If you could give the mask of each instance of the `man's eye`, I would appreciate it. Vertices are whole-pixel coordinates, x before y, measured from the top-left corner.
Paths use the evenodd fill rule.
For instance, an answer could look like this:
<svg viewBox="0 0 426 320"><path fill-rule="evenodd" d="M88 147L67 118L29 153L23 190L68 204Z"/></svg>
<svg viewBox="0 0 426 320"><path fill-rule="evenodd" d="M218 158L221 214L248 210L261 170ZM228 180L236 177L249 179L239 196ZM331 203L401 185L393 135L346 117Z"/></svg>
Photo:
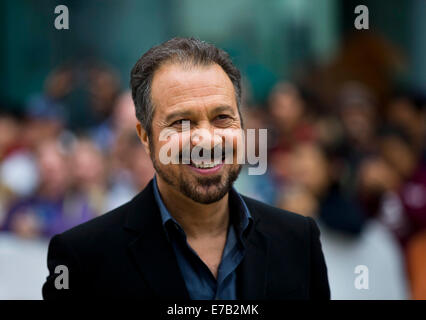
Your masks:
<svg viewBox="0 0 426 320"><path fill-rule="evenodd" d="M232 118L228 115L222 114L224 115L219 115L215 118L218 120L226 120Z"/></svg>
<svg viewBox="0 0 426 320"><path fill-rule="evenodd" d="M186 119L181 119L174 121L172 124L172 126L182 126L182 124L190 124L190 120ZM186 122L188 123L185 123Z"/></svg>

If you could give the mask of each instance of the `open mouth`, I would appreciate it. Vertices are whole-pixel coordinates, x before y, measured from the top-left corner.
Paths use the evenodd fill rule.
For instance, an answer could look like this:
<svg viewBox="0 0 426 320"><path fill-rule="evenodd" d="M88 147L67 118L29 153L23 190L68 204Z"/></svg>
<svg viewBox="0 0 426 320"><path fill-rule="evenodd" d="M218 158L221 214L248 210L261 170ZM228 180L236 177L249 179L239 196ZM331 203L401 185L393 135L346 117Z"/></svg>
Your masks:
<svg viewBox="0 0 426 320"><path fill-rule="evenodd" d="M203 161L201 162L197 162L197 163L191 160L189 165L188 166L193 169L199 173L203 173L208 174L217 172L223 165L225 161L225 154L223 154L221 159L212 159L211 161L207 162Z"/></svg>
<svg viewBox="0 0 426 320"><path fill-rule="evenodd" d="M209 169L221 164L223 162L217 163L204 163L196 164L192 162L191 163L190 165L196 168L201 169Z"/></svg>

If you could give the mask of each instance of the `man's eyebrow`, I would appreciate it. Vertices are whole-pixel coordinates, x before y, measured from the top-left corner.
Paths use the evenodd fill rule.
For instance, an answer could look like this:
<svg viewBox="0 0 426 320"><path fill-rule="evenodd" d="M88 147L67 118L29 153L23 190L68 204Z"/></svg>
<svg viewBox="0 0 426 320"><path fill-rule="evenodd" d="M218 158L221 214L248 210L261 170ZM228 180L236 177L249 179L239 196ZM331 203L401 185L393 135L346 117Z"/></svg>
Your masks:
<svg viewBox="0 0 426 320"><path fill-rule="evenodd" d="M190 117L193 113L193 111L187 110L178 110L173 112L166 116L165 121L165 122L169 122L177 118L183 118ZM235 114L234 110L231 106L227 105L222 105L214 108L209 112L212 114L216 114L227 111L232 112L230 113Z"/></svg>
<svg viewBox="0 0 426 320"><path fill-rule="evenodd" d="M214 108L211 112L211 113L215 114L227 111L232 112L230 113L235 114L235 112L233 108L231 106L227 105L222 105L224 106L219 106Z"/></svg>
<svg viewBox="0 0 426 320"><path fill-rule="evenodd" d="M188 117L192 115L192 113L193 112L185 110L187 111L177 111L173 112L166 116L165 121L168 122L172 121L174 119L182 117Z"/></svg>

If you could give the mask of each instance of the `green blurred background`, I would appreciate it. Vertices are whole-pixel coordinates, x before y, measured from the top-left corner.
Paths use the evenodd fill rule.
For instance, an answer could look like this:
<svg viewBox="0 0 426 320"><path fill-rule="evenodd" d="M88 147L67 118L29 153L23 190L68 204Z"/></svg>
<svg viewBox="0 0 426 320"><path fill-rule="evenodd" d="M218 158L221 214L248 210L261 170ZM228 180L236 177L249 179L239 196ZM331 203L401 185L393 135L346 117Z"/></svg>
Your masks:
<svg viewBox="0 0 426 320"><path fill-rule="evenodd" d="M48 0L38 1L22 0L18 1L4 0L0 2L1 44L1 96L3 100L23 104L31 94L42 90L43 82L49 71L61 64L89 57L104 61L119 70L123 88L128 84L129 72L138 57L150 47L174 36L194 36L212 42L230 52L249 82L255 102L263 102L270 88L278 78L292 79L300 66L307 61L314 63L325 63L332 59L347 34L354 30L353 23L355 18L354 7L359 4L367 5L370 13L370 28L378 32L404 51L407 59L416 68L408 68L402 79L412 85L426 87L426 18L426 0L365 1L311 0L236 0L232 1L164 0L152 1L144 0L62 1ZM55 30L54 25L54 7L62 3L69 8L70 30Z"/></svg>

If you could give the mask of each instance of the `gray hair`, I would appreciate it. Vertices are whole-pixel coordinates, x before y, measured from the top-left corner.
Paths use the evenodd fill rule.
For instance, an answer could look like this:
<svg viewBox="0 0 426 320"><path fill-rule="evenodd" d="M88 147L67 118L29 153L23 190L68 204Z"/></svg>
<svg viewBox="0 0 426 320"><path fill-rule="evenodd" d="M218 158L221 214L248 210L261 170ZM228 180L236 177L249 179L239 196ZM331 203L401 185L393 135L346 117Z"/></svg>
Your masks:
<svg viewBox="0 0 426 320"><path fill-rule="evenodd" d="M131 78L130 83L132 92L132 96L135 106L137 118L150 137L152 132L152 121L154 113L154 107L151 98L151 88L153 76L156 70L162 65L167 62L176 62L182 64L187 64L205 66L214 64L218 64L225 72L228 76L233 84L235 90L238 109L239 114L242 122L240 110L241 98L241 76L239 70L235 67L227 53L211 44L194 38L174 38L150 49L137 61L131 71Z"/></svg>

